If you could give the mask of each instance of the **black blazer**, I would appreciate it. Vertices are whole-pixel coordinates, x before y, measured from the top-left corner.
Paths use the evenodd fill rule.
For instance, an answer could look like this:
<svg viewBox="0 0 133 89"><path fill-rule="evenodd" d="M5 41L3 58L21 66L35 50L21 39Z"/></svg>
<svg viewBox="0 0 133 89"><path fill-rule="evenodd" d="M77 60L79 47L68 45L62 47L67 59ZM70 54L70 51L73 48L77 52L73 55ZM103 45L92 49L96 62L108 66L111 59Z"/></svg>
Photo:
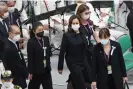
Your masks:
<svg viewBox="0 0 133 89"><path fill-rule="evenodd" d="M13 13L9 13L9 19L10 23L9 21L10 24L14 24L18 26L21 25L20 19L20 15L19 11L15 8L14 12ZM11 16L12 14L12 18ZM12 20L12 21L11 22L11 20Z"/></svg>
<svg viewBox="0 0 133 89"><path fill-rule="evenodd" d="M64 57L66 60L66 62L69 68L69 64L72 65L70 64L82 63L84 63L82 62L86 59L87 55L88 48L87 45L87 41L84 35L81 33L78 34L78 38L75 32L68 32L64 34L62 40L60 52L59 57L58 66L58 70L63 70L64 61Z"/></svg>
<svg viewBox="0 0 133 89"><path fill-rule="evenodd" d="M85 38L87 36L88 37L89 45L87 46L92 47L93 45L91 42L91 37L93 34L93 32L91 28L88 29L88 32L84 25L81 25L80 30L80 32L84 34Z"/></svg>
<svg viewBox="0 0 133 89"><path fill-rule="evenodd" d="M9 70L11 70L13 76L14 78L18 77L16 78L21 78L26 79L28 76L28 71L26 67L26 62L25 64L24 58L21 52L19 52L21 51L17 49L15 45L15 44L8 40L7 39L4 51L4 62L7 64L5 64Z"/></svg>
<svg viewBox="0 0 133 89"><path fill-rule="evenodd" d="M0 22L0 40L3 40L4 42L4 38L8 38L8 33L6 27L2 24L4 23ZM8 27L10 26L8 25L10 24L6 23ZM6 22L8 22L7 20Z"/></svg>
<svg viewBox="0 0 133 89"><path fill-rule="evenodd" d="M45 60L46 58L46 63L47 67L45 69L44 66L44 62L43 64L44 56L44 52L37 39L36 38L36 37L29 39L27 47L28 59L28 69L31 74L40 74L47 73L51 71L50 60L50 47L49 38L45 36L44 38L43 36L44 41L44 45L46 48L46 55Z"/></svg>
<svg viewBox="0 0 133 89"><path fill-rule="evenodd" d="M1 39L0 41L0 60L3 60L4 51L4 47L5 45L3 41Z"/></svg>
<svg viewBox="0 0 133 89"><path fill-rule="evenodd" d="M97 80L98 84L98 88L101 89L108 89L106 85L107 85L108 76L107 65L106 60L104 55L104 51L102 46L100 42L99 44L98 44L94 47L92 59L92 80L95 81ZM123 57L122 50L119 43L115 42L111 40L110 39L111 46L112 48L110 57L111 57L112 72L113 78L116 84L117 89L123 89L123 77L126 77L127 76L125 66Z"/></svg>
<svg viewBox="0 0 133 89"><path fill-rule="evenodd" d="M130 32L130 36L133 37L133 23L132 25L133 17L133 11L132 9L128 15L127 20L127 26Z"/></svg>

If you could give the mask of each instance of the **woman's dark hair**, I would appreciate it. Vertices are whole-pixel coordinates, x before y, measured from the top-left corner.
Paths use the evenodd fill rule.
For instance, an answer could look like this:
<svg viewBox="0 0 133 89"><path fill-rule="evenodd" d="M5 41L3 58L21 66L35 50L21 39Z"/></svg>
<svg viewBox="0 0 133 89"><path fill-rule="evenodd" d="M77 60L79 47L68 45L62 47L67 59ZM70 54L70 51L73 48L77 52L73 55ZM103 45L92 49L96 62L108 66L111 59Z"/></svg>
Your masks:
<svg viewBox="0 0 133 89"><path fill-rule="evenodd" d="M108 28L101 28L99 32L99 38L106 38L110 37L110 32Z"/></svg>
<svg viewBox="0 0 133 89"><path fill-rule="evenodd" d="M43 26L44 25L40 22L37 22L33 23L32 29L30 31L30 38L31 38L35 37L35 33L34 33L37 29L39 26Z"/></svg>
<svg viewBox="0 0 133 89"><path fill-rule="evenodd" d="M81 18L81 13L83 13L85 11L91 9L85 4L83 4L79 6L77 10L76 15L79 16L80 20Z"/></svg>
<svg viewBox="0 0 133 89"><path fill-rule="evenodd" d="M73 15L69 18L68 31L72 32L70 31L72 31L74 30L70 27L72 27L72 23L74 19L78 19L80 23L81 26L81 23L79 17L77 15Z"/></svg>

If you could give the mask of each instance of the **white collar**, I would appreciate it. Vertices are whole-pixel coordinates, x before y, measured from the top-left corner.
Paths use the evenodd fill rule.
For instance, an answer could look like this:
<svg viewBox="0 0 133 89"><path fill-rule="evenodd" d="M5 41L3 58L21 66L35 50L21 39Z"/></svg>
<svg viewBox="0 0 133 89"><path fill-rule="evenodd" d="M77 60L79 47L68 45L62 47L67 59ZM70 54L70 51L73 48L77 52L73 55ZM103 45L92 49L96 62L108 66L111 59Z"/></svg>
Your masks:
<svg viewBox="0 0 133 89"><path fill-rule="evenodd" d="M16 42L14 41L10 38L7 39L16 45Z"/></svg>
<svg viewBox="0 0 133 89"><path fill-rule="evenodd" d="M4 19L0 18L0 22L4 21L2 20Z"/></svg>

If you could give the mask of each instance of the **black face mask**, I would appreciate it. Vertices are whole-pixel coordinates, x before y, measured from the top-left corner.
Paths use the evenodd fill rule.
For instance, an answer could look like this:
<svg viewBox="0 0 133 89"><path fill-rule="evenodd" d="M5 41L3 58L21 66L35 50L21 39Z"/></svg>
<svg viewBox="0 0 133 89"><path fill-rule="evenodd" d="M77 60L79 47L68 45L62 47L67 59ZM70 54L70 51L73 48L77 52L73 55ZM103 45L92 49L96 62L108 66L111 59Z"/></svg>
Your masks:
<svg viewBox="0 0 133 89"><path fill-rule="evenodd" d="M44 31L40 32L36 34L38 37L43 37L44 35Z"/></svg>

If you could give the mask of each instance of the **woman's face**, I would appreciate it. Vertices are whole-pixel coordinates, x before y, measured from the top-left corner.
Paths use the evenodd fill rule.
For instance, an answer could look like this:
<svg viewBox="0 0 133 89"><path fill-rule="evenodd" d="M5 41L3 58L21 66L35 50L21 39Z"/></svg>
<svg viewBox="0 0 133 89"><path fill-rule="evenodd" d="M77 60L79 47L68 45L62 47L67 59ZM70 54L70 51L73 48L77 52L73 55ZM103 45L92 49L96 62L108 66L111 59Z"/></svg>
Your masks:
<svg viewBox="0 0 133 89"><path fill-rule="evenodd" d="M80 25L80 23L78 19L76 18L77 19L73 19L71 27L72 27L72 28L75 32L79 31Z"/></svg>
<svg viewBox="0 0 133 89"><path fill-rule="evenodd" d="M85 20L88 20L90 18L90 14L91 14L90 10L85 10L85 11L81 13L81 18Z"/></svg>
<svg viewBox="0 0 133 89"><path fill-rule="evenodd" d="M44 28L43 26L39 26L35 31L35 34L42 32L43 32Z"/></svg>
<svg viewBox="0 0 133 89"><path fill-rule="evenodd" d="M80 24L79 20L76 18L77 19L73 19L72 24L73 25L75 25Z"/></svg>
<svg viewBox="0 0 133 89"><path fill-rule="evenodd" d="M106 37L106 38L103 37L101 38L100 39L101 44L105 45L109 43L109 41L110 37Z"/></svg>

